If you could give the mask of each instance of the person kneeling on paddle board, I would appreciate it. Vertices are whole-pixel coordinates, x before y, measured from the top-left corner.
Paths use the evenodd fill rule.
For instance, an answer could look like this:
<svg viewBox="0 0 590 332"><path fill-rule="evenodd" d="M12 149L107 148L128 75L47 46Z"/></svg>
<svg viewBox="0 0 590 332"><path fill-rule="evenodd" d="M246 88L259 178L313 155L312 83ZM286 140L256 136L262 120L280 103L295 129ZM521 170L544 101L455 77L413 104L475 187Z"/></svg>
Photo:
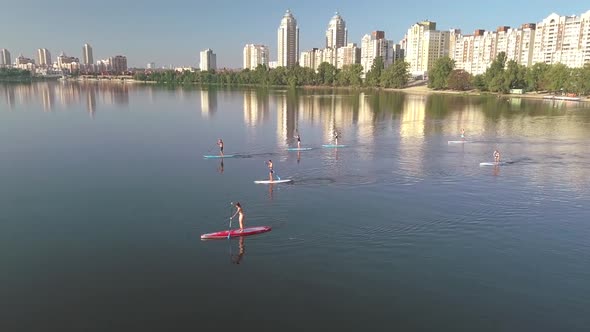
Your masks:
<svg viewBox="0 0 590 332"><path fill-rule="evenodd" d="M266 163L268 167L269 171L269 181L274 181L273 176L274 173L272 160L268 160Z"/></svg>
<svg viewBox="0 0 590 332"><path fill-rule="evenodd" d="M220 155L222 156L224 155L223 151L224 147L224 144L221 138L219 138L217 144L219 146L220 150Z"/></svg>
<svg viewBox="0 0 590 332"><path fill-rule="evenodd" d="M494 160L497 163L501 162L500 161L500 154L498 150L496 149L493 154Z"/></svg>
<svg viewBox="0 0 590 332"><path fill-rule="evenodd" d="M233 216L229 218L232 219L237 215L239 214L239 219L240 231L243 231L244 227L243 223L244 219L244 213L240 203L238 201L235 205L236 209L237 209Z"/></svg>

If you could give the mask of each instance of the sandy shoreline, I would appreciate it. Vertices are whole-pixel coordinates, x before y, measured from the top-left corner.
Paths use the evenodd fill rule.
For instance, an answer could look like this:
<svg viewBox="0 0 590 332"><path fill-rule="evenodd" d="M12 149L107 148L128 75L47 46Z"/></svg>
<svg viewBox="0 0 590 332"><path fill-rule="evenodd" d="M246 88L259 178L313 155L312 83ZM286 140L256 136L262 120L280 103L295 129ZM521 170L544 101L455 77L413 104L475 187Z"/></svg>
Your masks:
<svg viewBox="0 0 590 332"><path fill-rule="evenodd" d="M475 90L465 91L443 90L433 90L424 85L419 86L415 86L401 89L395 89L391 88L383 89L385 91L389 91L404 92L414 94L448 94L466 96L496 95L499 98L514 98L537 99L544 99L545 96L550 96L553 94L545 93L532 93L530 92L522 94L504 94L489 92L482 92ZM581 97L580 102L590 102L590 97Z"/></svg>

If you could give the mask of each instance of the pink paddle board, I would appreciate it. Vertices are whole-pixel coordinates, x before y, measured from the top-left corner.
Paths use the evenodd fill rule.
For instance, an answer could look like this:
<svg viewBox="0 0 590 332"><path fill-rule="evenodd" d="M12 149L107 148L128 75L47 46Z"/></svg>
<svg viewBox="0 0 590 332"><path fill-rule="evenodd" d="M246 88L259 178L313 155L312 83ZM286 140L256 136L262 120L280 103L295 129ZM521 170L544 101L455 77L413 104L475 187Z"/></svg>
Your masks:
<svg viewBox="0 0 590 332"><path fill-rule="evenodd" d="M203 234L201 235L201 239L228 239L228 233L230 237L237 237L254 235L271 231L271 226L258 226L256 227L248 227L243 229L241 232L240 229L234 229L230 231L226 230L213 233Z"/></svg>

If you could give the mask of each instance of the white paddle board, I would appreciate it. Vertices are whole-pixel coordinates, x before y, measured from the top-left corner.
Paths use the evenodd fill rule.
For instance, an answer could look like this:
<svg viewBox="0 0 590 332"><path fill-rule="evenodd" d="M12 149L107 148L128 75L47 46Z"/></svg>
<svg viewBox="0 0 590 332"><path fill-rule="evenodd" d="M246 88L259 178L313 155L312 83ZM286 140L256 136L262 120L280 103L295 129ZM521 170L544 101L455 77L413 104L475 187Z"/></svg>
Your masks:
<svg viewBox="0 0 590 332"><path fill-rule="evenodd" d="M272 180L274 181L266 180L258 180L254 181L254 183L259 184L266 184L283 183L289 183L294 181L291 179L282 179L280 180Z"/></svg>

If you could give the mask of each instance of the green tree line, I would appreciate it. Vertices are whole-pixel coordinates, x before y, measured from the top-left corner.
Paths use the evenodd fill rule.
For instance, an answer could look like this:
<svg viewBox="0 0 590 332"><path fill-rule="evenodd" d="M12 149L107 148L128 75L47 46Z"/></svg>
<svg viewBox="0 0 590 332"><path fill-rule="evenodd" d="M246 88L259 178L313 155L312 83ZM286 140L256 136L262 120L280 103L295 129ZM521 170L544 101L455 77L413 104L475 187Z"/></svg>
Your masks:
<svg viewBox="0 0 590 332"><path fill-rule="evenodd" d="M31 72L29 70L25 70L14 68L0 68L0 80L7 81L14 81L31 80L32 78Z"/></svg>
<svg viewBox="0 0 590 332"><path fill-rule="evenodd" d="M152 81L163 84L205 84L238 85L287 86L333 86L403 88L409 82L409 66L406 62L398 61L386 68L380 56L374 62L371 69L366 75L366 79L362 79L363 67L359 64L347 65L340 69L327 62L321 63L318 68L317 72L310 68L297 66L287 67L278 67L273 69L260 65L253 70L247 69L240 71L223 70L219 71L188 71L178 72L173 70L135 73L134 79L141 81Z"/></svg>
<svg viewBox="0 0 590 332"><path fill-rule="evenodd" d="M590 62L580 68L570 68L562 64L555 64L537 63L530 67L526 67L513 60L507 61L505 53L501 51L484 74L474 76L463 70L455 69L455 62L448 57L439 58L429 72L429 87L437 90L442 89L447 89L463 91L474 89L502 93L507 93L512 89L522 89L526 91L546 91L556 93L571 93L579 95L590 95Z"/></svg>

